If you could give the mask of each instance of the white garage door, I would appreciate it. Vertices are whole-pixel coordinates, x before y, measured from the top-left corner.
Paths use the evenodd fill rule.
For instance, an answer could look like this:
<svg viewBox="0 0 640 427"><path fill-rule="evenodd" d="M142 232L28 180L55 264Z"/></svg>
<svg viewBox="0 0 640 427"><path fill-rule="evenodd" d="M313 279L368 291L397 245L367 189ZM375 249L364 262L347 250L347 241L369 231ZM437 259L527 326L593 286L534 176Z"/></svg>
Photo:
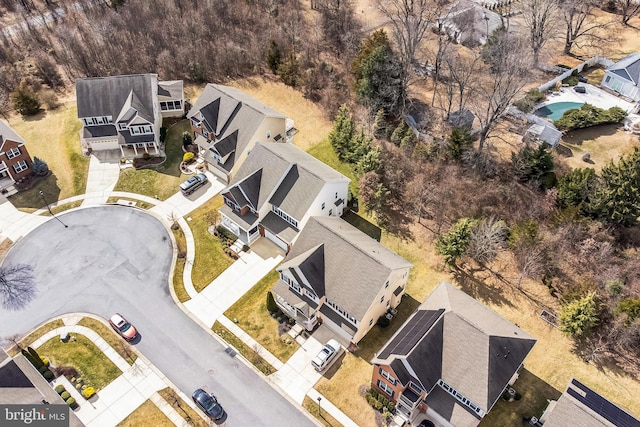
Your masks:
<svg viewBox="0 0 640 427"><path fill-rule="evenodd" d="M289 250L288 249L288 245L274 234L269 231L265 228L265 237L267 238L278 246L285 251Z"/></svg>

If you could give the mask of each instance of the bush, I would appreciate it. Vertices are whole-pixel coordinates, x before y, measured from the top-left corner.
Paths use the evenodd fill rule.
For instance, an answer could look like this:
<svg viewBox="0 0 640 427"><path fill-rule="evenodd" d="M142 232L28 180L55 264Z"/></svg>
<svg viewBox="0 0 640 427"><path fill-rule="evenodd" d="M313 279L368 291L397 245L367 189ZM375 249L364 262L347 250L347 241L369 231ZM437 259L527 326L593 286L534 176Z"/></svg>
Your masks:
<svg viewBox="0 0 640 427"><path fill-rule="evenodd" d="M48 367L43 364L44 365L41 365L38 369L38 371L42 374L43 374L47 371L49 370Z"/></svg>
<svg viewBox="0 0 640 427"><path fill-rule="evenodd" d="M266 307L269 312L272 313L278 310L278 307L273 297L272 293L269 290L267 293L267 298Z"/></svg>
<svg viewBox="0 0 640 427"><path fill-rule="evenodd" d="M60 394L61 398L66 401L66 400L70 398L71 396L69 392L65 390L65 391Z"/></svg>
<svg viewBox="0 0 640 427"><path fill-rule="evenodd" d="M61 384L58 384L54 389L59 395L66 391L65 387Z"/></svg>
<svg viewBox="0 0 640 427"><path fill-rule="evenodd" d="M237 236L236 236L229 230L222 226L218 226L217 229L218 233L226 239L228 239L232 241L232 243L236 241L237 240Z"/></svg>
<svg viewBox="0 0 640 427"><path fill-rule="evenodd" d="M76 401L73 397L69 397L66 401L66 404L72 408L73 409L75 409L78 405Z"/></svg>
<svg viewBox="0 0 640 427"><path fill-rule="evenodd" d="M376 323L377 323L377 325L383 328L389 327L390 321L386 316L383 315L379 317Z"/></svg>
<svg viewBox="0 0 640 427"><path fill-rule="evenodd" d="M183 156L183 162L188 163L192 162L195 156L193 152L185 152Z"/></svg>
<svg viewBox="0 0 640 427"><path fill-rule="evenodd" d="M185 131L182 135L183 143L183 147L185 147L185 148L192 143L192 137L190 133L191 132Z"/></svg>
<svg viewBox="0 0 640 427"><path fill-rule="evenodd" d="M42 100L49 110L54 110L58 108L61 104L56 94L52 90L49 89L41 91L40 96Z"/></svg>
<svg viewBox="0 0 640 427"><path fill-rule="evenodd" d="M49 170L49 168L46 162L36 156L33 157L32 169L34 173L35 174L39 176L44 176L48 174Z"/></svg>
<svg viewBox="0 0 640 427"><path fill-rule="evenodd" d="M545 95L538 90L537 88L533 88L526 93L525 97L513 103L517 108L526 113L531 112L536 104L544 99Z"/></svg>
<svg viewBox="0 0 640 427"><path fill-rule="evenodd" d="M52 380L54 377L54 376L53 372L47 369L43 374L43 377L48 381Z"/></svg>
<svg viewBox="0 0 640 427"><path fill-rule="evenodd" d="M571 109L566 111L562 117L554 122L555 126L561 130L570 130L590 127L602 124L620 123L628 115L625 111L618 107L613 107L607 110L585 103L578 109Z"/></svg>
<svg viewBox="0 0 640 427"><path fill-rule="evenodd" d="M11 94L11 97L14 109L20 114L24 116L33 115L39 112L41 105L38 97L33 88L28 85L23 81L18 88Z"/></svg>
<svg viewBox="0 0 640 427"><path fill-rule="evenodd" d="M85 399L89 399L90 398L96 394L95 388L90 386L88 387L87 387L82 390L82 394Z"/></svg>
<svg viewBox="0 0 640 427"><path fill-rule="evenodd" d="M388 412L389 410L392 414L394 410L395 412L395 403L390 401L391 402L388 402L387 406Z"/></svg>
<svg viewBox="0 0 640 427"><path fill-rule="evenodd" d="M44 366L44 364L36 350L29 346L28 348L27 346L27 351L30 355L31 357L30 362L31 360L35 367L39 369L42 366Z"/></svg>
<svg viewBox="0 0 640 427"><path fill-rule="evenodd" d="M168 129L166 127L162 126L160 129L159 137L161 142L163 142L165 141Z"/></svg>

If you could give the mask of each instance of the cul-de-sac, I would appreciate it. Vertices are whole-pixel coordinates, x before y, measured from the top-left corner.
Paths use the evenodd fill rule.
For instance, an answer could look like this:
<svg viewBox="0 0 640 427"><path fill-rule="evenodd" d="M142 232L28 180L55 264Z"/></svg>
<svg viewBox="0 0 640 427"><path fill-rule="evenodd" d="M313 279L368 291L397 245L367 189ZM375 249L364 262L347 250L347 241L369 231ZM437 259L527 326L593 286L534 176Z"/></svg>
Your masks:
<svg viewBox="0 0 640 427"><path fill-rule="evenodd" d="M67 427L271 426L380 427L640 427L640 0L0 0L0 426Z"/></svg>

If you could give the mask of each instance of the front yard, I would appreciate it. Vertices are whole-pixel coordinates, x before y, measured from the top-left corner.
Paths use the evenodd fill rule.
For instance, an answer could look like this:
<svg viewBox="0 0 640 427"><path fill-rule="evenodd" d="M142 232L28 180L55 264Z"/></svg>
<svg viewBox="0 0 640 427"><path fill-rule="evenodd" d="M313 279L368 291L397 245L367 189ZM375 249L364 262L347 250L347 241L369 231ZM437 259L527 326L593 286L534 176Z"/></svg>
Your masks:
<svg viewBox="0 0 640 427"><path fill-rule="evenodd" d="M118 427L145 427L149 426L160 427L173 427L174 423L150 400L147 400L116 426Z"/></svg>

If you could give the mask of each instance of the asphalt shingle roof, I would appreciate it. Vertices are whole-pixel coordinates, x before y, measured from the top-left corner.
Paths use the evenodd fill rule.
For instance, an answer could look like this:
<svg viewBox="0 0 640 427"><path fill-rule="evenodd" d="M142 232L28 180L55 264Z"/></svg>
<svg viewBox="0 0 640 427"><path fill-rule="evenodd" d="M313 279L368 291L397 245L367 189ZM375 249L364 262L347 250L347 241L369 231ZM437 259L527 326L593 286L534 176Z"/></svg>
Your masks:
<svg viewBox="0 0 640 427"><path fill-rule="evenodd" d="M0 151L2 151L2 147L7 139L8 140L24 144L24 140L5 122L2 120L0 120Z"/></svg>
<svg viewBox="0 0 640 427"><path fill-rule="evenodd" d="M635 53L629 55L607 68L607 70L617 75L626 80L631 81L634 85L638 86L640 83L640 53Z"/></svg>

